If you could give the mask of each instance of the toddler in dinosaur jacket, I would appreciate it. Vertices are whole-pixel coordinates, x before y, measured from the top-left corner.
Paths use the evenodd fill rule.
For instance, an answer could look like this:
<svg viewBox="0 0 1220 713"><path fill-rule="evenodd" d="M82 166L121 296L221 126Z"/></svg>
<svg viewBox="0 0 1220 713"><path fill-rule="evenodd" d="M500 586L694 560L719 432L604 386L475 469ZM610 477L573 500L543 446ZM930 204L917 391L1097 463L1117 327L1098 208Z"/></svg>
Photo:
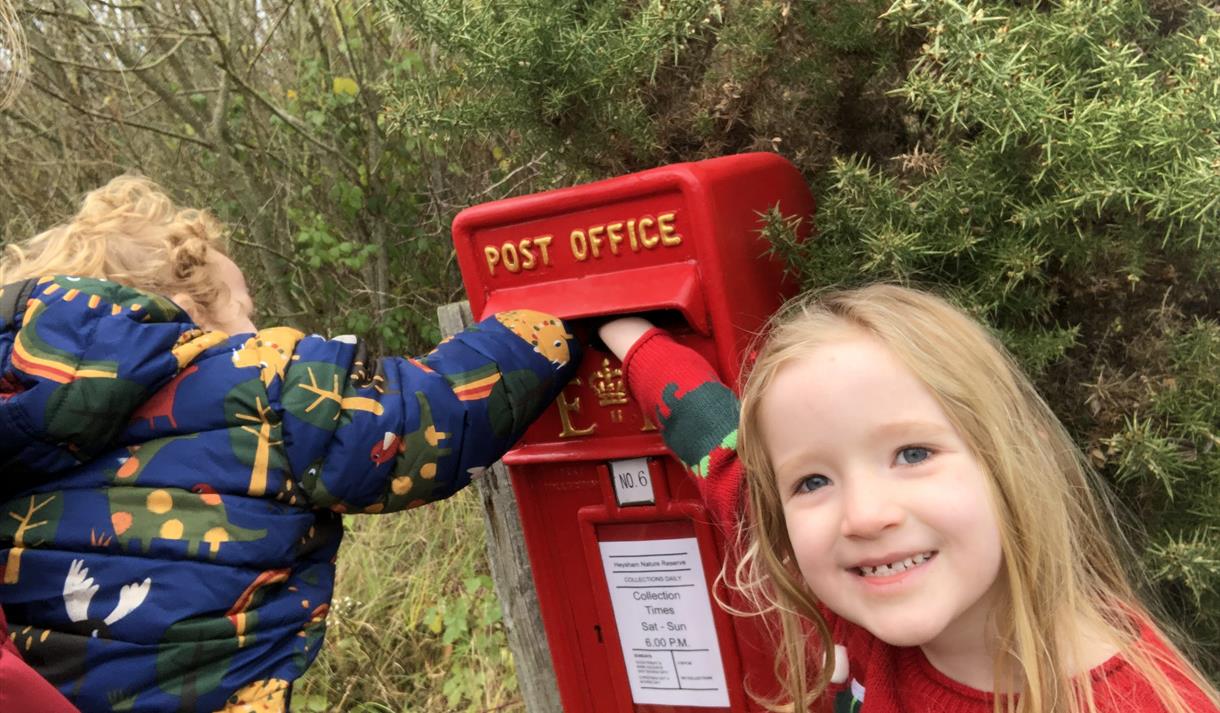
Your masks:
<svg viewBox="0 0 1220 713"><path fill-rule="evenodd" d="M580 354L563 322L531 310L501 313L444 342L421 359L371 358L355 337L322 338L284 327L256 330L251 320L253 308L241 271L224 253L221 225L206 212L179 208L148 179L124 175L88 195L75 218L9 250L0 264L0 546L0 595L13 643L23 658L83 711L284 709L291 682L303 674L322 644L345 513L389 513L448 497L509 449L570 376Z"/></svg>

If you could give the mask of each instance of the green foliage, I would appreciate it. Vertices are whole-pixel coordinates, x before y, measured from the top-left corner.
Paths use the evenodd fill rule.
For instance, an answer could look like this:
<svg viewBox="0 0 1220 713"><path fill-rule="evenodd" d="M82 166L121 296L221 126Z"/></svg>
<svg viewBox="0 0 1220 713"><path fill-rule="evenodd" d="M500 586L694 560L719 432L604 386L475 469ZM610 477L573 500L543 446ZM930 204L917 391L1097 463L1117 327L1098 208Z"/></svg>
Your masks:
<svg viewBox="0 0 1220 713"><path fill-rule="evenodd" d="M642 94L662 70L673 66L681 49L715 17L715 4L704 0L650 1L632 11L615 1L570 3L553 0L520 0L509 3L454 3L443 0L391 0L391 5L417 32L464 60L411 85L401 87L399 117L412 135L438 137L472 131L486 134L490 130L531 132L540 143L560 143L575 130L596 125L612 144L608 147L569 147L577 153L621 147L629 151L649 151L658 143Z"/></svg>
<svg viewBox="0 0 1220 713"><path fill-rule="evenodd" d="M508 655L501 623L503 618L500 603L496 596L491 578L485 575L466 578L460 596L432 607L424 614L424 620L431 633L439 635L449 654L450 665L442 689L449 709L457 709L464 704L473 705L482 700L489 676L494 674L486 665L497 660L505 663Z"/></svg>
<svg viewBox="0 0 1220 713"><path fill-rule="evenodd" d="M1174 327L1165 340L1167 368L1146 384L1145 420L1135 418L1107 442L1113 455L1117 455L1116 476L1120 481L1147 485L1155 480L1165 486L1164 498L1151 499L1158 507L1146 509L1142 519L1158 533L1144 555L1155 579L1168 585L1170 593L1199 614L1215 611L1220 604L1220 539L1218 529L1220 522L1220 323L1196 318L1192 323Z"/></svg>
<svg viewBox="0 0 1220 713"><path fill-rule="evenodd" d="M302 215L290 209L288 214L291 221L299 226L295 239L297 246L296 254L312 269L317 270L325 266L329 268L359 270L376 251L375 246L360 244L332 234L324 217L318 211L308 215Z"/></svg>
<svg viewBox="0 0 1220 713"><path fill-rule="evenodd" d="M904 82L894 88L917 120L913 146L889 162L850 157L835 160L827 176L816 242L785 247L812 284L895 280L937 286L992 324L1030 371L1150 534L1142 553L1176 620L1190 622L1193 634L1208 648L1220 646L1216 526L1220 522L1218 445L1216 288L1220 273L1220 148L1215 135L1220 94L1220 18L1202 6L1184 6L1168 21L1133 0L1068 0L1023 8L994 3L899 0L885 18L923 39Z"/></svg>
<svg viewBox="0 0 1220 713"><path fill-rule="evenodd" d="M1167 534L1148 548L1147 559L1153 575L1157 580L1177 585L1184 589L1195 607L1202 610L1215 605L1217 597L1213 583L1220 574L1220 548L1215 544L1220 533L1214 527L1184 539Z"/></svg>
<svg viewBox="0 0 1220 713"><path fill-rule="evenodd" d="M547 156L543 177L567 183L665 163L749 150L778 150L805 172L819 201L815 237L800 244L782 215L764 215L761 228L809 287L888 280L935 288L990 325L1032 375L1079 442L1148 534L1135 542L1173 619L1185 623L1204 648L1220 651L1216 527L1220 519L1220 420L1217 299L1220 265L1220 18L1214 8L1187 0L1062 0L1033 3L941 0L675 3L666 5L667 20L645 29L657 4L517 2L511 6L438 0L392 0L403 21L441 51L436 81L398 89L391 114L404 131L450 141L461 132L485 137L509 156ZM589 49L597 45L637 50L620 57Z"/></svg>
<svg viewBox="0 0 1220 713"><path fill-rule="evenodd" d="M472 3L449 0L387 0L405 24L448 55L433 74L399 87L391 110L396 124L408 135L451 143L472 136L509 138L516 148L530 154L548 153L562 157L552 168L565 182L650 166L662 161L715 155L794 142L797 152L826 156L825 138L858 146L874 140L875 132L858 126L837 126L834 119L865 113L882 98L869 87L870 81L890 67L896 52L891 39L878 35L876 17L884 7L878 0L851 3L727 2L720 0L649 1L627 4L606 0L573 3L554 0L520 0L510 3Z"/></svg>
<svg viewBox="0 0 1220 713"><path fill-rule="evenodd" d="M515 710L517 685L500 606L487 570L480 500L471 489L438 504L399 515L347 517L344 522L349 530L337 567L337 588L330 614L324 648L312 667L293 689L293 708L297 711L400 711L405 712Z"/></svg>

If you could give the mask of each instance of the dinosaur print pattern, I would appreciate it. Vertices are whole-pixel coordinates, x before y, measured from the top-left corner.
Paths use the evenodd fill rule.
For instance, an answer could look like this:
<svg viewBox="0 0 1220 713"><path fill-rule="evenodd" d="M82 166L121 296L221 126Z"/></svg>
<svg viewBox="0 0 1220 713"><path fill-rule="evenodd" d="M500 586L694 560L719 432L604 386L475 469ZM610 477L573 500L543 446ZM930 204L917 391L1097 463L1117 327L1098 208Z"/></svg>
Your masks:
<svg viewBox="0 0 1220 713"><path fill-rule="evenodd" d="M33 666L37 666L46 678L53 683L71 685L74 694L79 692L88 673L87 660L90 641L111 639L110 628L136 611L144 604L152 590L152 578L119 586L117 601L103 618L94 603L99 593L107 595L112 585L94 579L83 559L73 559L62 583L62 603L69 622L66 632L30 628L21 632L24 637L23 657Z"/></svg>
<svg viewBox="0 0 1220 713"><path fill-rule="evenodd" d="M50 542L63 510L63 498L54 493L31 495L11 501L0 507L0 513L6 513L0 521L0 541L10 545L7 554L0 563L0 585L16 585L20 582L22 557L28 548L36 548Z"/></svg>
<svg viewBox="0 0 1220 713"><path fill-rule="evenodd" d="M274 447L282 445L279 426L274 420L273 408L268 404L264 404L262 396L255 396L252 410L233 413L233 418L242 424L239 428L232 431L232 444L234 451L242 461L252 467L247 494L256 497L264 495L267 490L270 470L274 466L278 467L282 464Z"/></svg>
<svg viewBox="0 0 1220 713"><path fill-rule="evenodd" d="M252 682L236 692L218 713L281 713L286 710L289 682L281 679L267 679Z"/></svg>
<svg viewBox="0 0 1220 713"><path fill-rule="evenodd" d="M214 559L223 543L256 541L266 536L266 529L249 529L233 525L226 516L223 499L210 486L195 485L195 492L160 488L118 487L105 490L110 505L111 519L116 544L124 550L147 553L156 540L185 542L187 557L198 557L201 553Z"/></svg>
<svg viewBox="0 0 1220 713"><path fill-rule="evenodd" d="M304 335L297 330L284 327L276 327L261 330L245 342L242 347L234 351L232 358L234 366L239 368L256 367L260 368L260 378L264 386L269 386L276 377L283 379L288 365L300 356L294 354L294 348Z"/></svg>
<svg viewBox="0 0 1220 713"><path fill-rule="evenodd" d="M83 559L74 559L72 563L63 585L63 599L68 618L75 623L88 623L92 621L89 615L90 605L94 596L100 588L89 575ZM116 606L90 634L96 636L98 628L111 626L139 607L147 597L151 586L151 578L146 578L141 582L134 582L122 586Z"/></svg>
<svg viewBox="0 0 1220 713"><path fill-rule="evenodd" d="M80 378L115 378L116 360L85 360L62 349L52 346L40 336L37 324L52 298L69 303L79 300L85 303L84 308L91 311L104 309L113 315L128 313L139 314L144 317L162 319L171 316L179 310L171 302L159 297L125 290L116 284L104 280L70 277L46 277L38 279L39 296L32 298L27 306L21 330L16 335L12 357L14 366L26 372L64 385Z"/></svg>
<svg viewBox="0 0 1220 713"><path fill-rule="evenodd" d="M179 363L179 369L183 369L204 352L227 341L228 335L222 332L194 329L183 333L171 351Z"/></svg>
<svg viewBox="0 0 1220 713"><path fill-rule="evenodd" d="M671 449L697 477L706 477L714 460L731 456L735 453L737 441L736 412L726 413L723 420L727 427L720 429L708 429L705 422L681 418L682 413L714 413L724 408L724 404L735 404L735 398L730 390L720 382L706 382L678 396L679 386L675 384L667 384L661 395L667 414L657 407L657 417L662 429L667 434L667 445L672 438ZM675 409L680 400L683 409Z"/></svg>
<svg viewBox="0 0 1220 713"><path fill-rule="evenodd" d="M402 438L397 449L399 453L387 501L397 500L411 507L424 503L438 472L438 460L450 453L449 449L441 448L440 443L452 435L439 431L436 427L428 400L422 392L417 392L416 397L419 404L420 426Z"/></svg>
<svg viewBox="0 0 1220 713"><path fill-rule="evenodd" d="M488 365L479 369L447 376L447 379L453 388L454 393L461 401L475 401L488 398L502 377L500 370L494 365Z"/></svg>
<svg viewBox="0 0 1220 713"><path fill-rule="evenodd" d="M39 316L47 309L44 303L36 299L31 301L24 322L24 326L14 342L12 359L15 367L32 375L41 377L60 384L67 384L79 378L115 378L117 374L116 364L112 361L85 361L75 359L64 351L53 347L38 335ZM66 301L72 293L68 291L63 297Z"/></svg>
<svg viewBox="0 0 1220 713"><path fill-rule="evenodd" d="M201 330L170 301L103 281L58 277L0 288L17 309L0 318L0 451L6 489L0 500L0 601L22 656L82 711L160 711L283 710L291 682L303 674L323 646L344 519L339 513L392 513L450 496L503 454L563 387L581 356L564 323L536 312L489 319L444 342L422 359L372 357L355 337L329 339L279 327L239 336Z"/></svg>
<svg viewBox="0 0 1220 713"><path fill-rule="evenodd" d="M170 382L147 401L133 414L133 420L145 420L149 428L155 427L158 418L166 418L171 428L177 428L177 423L174 418L174 406L178 389L184 379L189 377L198 371L198 366L188 366L177 374Z"/></svg>
<svg viewBox="0 0 1220 713"><path fill-rule="evenodd" d="M295 387L308 393L313 399L305 409L306 413L312 412L321 405L326 404L333 406L332 420L338 420L342 411L364 411L378 416L385 412L380 402L372 398L347 394L340 387L341 376L329 365L310 365L305 367L305 371L308 376L309 384L296 383ZM324 387L319 383L318 377L315 373L315 368L325 373L323 378L330 377L330 383Z"/></svg>
<svg viewBox="0 0 1220 713"><path fill-rule="evenodd" d="M569 343L572 337L561 320L546 314L531 310L512 310L495 315L497 320L519 337L530 343L536 351L556 365L567 364L570 360Z"/></svg>
<svg viewBox="0 0 1220 713"><path fill-rule="evenodd" d="M195 439L198 434L188 434L182 436L168 437L154 440L141 444L126 447L127 455L117 459L118 466L114 471L108 471L111 483L116 484L135 485L139 480L140 476L148 467L156 456L165 448L178 441Z"/></svg>

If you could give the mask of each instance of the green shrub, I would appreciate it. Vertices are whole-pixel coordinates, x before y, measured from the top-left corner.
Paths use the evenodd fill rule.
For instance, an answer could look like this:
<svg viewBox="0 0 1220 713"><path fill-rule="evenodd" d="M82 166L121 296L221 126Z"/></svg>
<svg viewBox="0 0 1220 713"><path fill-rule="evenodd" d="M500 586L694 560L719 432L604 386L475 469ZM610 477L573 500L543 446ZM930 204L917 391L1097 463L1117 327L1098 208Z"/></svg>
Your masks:
<svg viewBox="0 0 1220 713"><path fill-rule="evenodd" d="M809 287L892 280L938 289L989 324L1021 360L1132 516L1129 528L1157 596L1206 653L1220 650L1220 410L1217 405L1220 250L1220 18L1214 9L1188 0L1064 0L1027 3L899 0L891 6L867 0L806 3L772 1L642 2L519 0L507 8L445 0L389 0L405 24L439 50L438 71L427 81L397 90L393 119L408 135L484 135L512 157L545 156L543 179L520 190L607 176L654 165L750 150L778 150L804 171L820 203L815 238L794 244L781 216L772 216L767 233Z"/></svg>

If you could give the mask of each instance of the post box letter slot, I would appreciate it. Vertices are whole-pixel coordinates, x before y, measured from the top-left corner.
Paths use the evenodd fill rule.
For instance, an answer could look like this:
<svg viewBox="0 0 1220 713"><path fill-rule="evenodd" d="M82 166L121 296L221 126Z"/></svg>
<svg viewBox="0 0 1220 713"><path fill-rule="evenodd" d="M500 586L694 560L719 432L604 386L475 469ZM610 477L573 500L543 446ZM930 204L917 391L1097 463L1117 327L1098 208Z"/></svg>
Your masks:
<svg viewBox="0 0 1220 713"><path fill-rule="evenodd" d="M630 314L660 310L677 310L697 333L710 334L710 324L696 265L690 261L554 281L527 286L498 289L490 294L479 318L510 309L532 309L549 313L565 319L575 319L612 314Z"/></svg>

